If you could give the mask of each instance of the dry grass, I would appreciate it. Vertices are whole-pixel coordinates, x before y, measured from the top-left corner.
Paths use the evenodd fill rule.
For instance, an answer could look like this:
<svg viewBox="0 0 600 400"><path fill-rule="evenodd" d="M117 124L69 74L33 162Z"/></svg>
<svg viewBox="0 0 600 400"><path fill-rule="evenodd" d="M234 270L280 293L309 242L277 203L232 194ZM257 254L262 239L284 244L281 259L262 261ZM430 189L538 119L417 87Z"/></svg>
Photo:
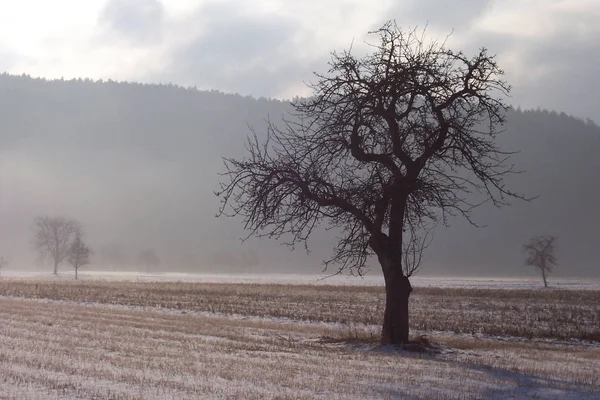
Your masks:
<svg viewBox="0 0 600 400"><path fill-rule="evenodd" d="M0 280L0 295L146 307L268 318L287 319L295 321L372 325L381 325L384 303L384 294L381 287L256 284L233 284L166 282L38 281L11 279ZM571 339L600 342L600 291L580 290L533 290L416 288L411 299L411 324L414 329L428 332L432 331L548 339Z"/></svg>
<svg viewBox="0 0 600 400"><path fill-rule="evenodd" d="M283 320L216 315L152 308L134 308L120 305L3 297L0 303L0 398L5 399L195 399L199 398L230 399L285 399L498 398L598 398L600 394L600 346L508 340L501 341L439 332L434 337L442 353L435 355L391 351L364 340L373 337L375 328L321 323L293 323ZM76 285L51 284L54 293L93 293L79 290ZM241 295L254 293L255 288L237 288ZM222 293L233 287L205 289ZM332 343L323 337L348 339ZM281 288L269 288L277 294ZM302 293L310 288L297 288ZM131 292L121 299L133 297Z"/></svg>

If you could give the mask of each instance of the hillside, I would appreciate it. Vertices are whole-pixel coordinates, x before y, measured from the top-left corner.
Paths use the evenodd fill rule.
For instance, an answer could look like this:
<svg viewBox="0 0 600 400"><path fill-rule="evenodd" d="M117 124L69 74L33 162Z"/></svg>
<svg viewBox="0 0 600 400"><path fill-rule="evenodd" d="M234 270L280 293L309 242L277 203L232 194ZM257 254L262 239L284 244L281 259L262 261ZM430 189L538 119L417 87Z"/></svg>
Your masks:
<svg viewBox="0 0 600 400"><path fill-rule="evenodd" d="M289 108L285 102L161 85L150 85L82 80L48 81L4 74L0 79L0 253L11 253L16 264L25 265L33 260L30 250L31 222L36 215L60 213L80 219L85 225L89 240L95 248L121 247L129 263L142 248L156 248L168 270L218 268L222 265L235 264L257 269L318 272L333 240L326 231L319 233L313 253L308 257L302 250L292 253L273 242L253 240L242 246L237 239L244 234L238 221L213 218L218 204L214 194L222 167L221 156L242 156L249 124L260 132L267 117L277 121ZM596 177L600 164L600 127L556 112L510 110L506 130L499 141L505 150L520 150L512 161L527 173L512 177L510 182L517 189L540 197L532 203L517 202L511 208L495 209L486 206L477 211L476 220L488 227L476 229L460 220L453 221L451 228L438 230L424 272L452 274L523 275L536 273L522 267L521 245L530 235L552 233L559 235L559 256L562 264L555 274L565 276L600 275L595 251L599 244L600 212L596 205L600 192L600 181ZM100 250L96 262L106 262Z"/></svg>

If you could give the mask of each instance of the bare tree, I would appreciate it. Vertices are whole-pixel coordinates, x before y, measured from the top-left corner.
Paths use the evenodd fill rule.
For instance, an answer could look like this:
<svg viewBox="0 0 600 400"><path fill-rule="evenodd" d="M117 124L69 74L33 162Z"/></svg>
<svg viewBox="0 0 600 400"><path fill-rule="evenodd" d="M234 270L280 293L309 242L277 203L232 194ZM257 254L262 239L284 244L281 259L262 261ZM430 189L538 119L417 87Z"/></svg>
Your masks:
<svg viewBox="0 0 600 400"><path fill-rule="evenodd" d="M122 267L128 263L129 259L126 251L124 247L118 243L114 242L104 246L100 250L99 255L103 261L107 263L115 270L119 267Z"/></svg>
<svg viewBox="0 0 600 400"><path fill-rule="evenodd" d="M71 246L76 235L81 232L81 224L77 221L61 217L53 217L45 216L36 218L34 224L35 233L34 240L34 244L40 256L41 261L50 256L53 263L53 273L57 276L58 265L69 256L71 250Z"/></svg>
<svg viewBox="0 0 600 400"><path fill-rule="evenodd" d="M3 269L10 264L10 260L9 258L4 256L0 256L0 274L2 269Z"/></svg>
<svg viewBox="0 0 600 400"><path fill-rule="evenodd" d="M500 207L511 197L523 197L505 188L502 177L512 172L512 166L506 163L510 155L497 147L495 139L505 121L506 105L501 98L511 89L500 77L504 73L484 48L473 57L446 48L444 43L429 41L415 31L404 32L392 21L373 33L379 36L379 44L372 45L373 51L362 58L355 57L350 50L333 54L328 74L316 74L317 82L310 85L314 92L310 98L293 102L296 118L278 125L269 122L266 139L262 141L254 131L247 144L248 156L242 160L225 159L224 181L216 194L222 199L219 215L241 216L250 235L280 239L293 247L297 243L305 244L315 228L325 223L341 235L332 256L324 265L337 264L340 271L347 269L360 275L371 255L377 256L385 278L386 298L382 335L382 343L406 343L409 338L409 296L412 290L409 279L419 266L423 250L430 241L430 231L440 219L446 225L449 216L457 214L469 218L473 208L487 200Z"/></svg>
<svg viewBox="0 0 600 400"><path fill-rule="evenodd" d="M196 255L191 253L185 253L180 256L179 263L180 266L186 268L186 269L193 268L195 269L198 265L198 261Z"/></svg>
<svg viewBox="0 0 600 400"><path fill-rule="evenodd" d="M240 254L240 266L243 272L247 273L254 267L260 265L260 258L258 254L255 249L243 249Z"/></svg>
<svg viewBox="0 0 600 400"><path fill-rule="evenodd" d="M138 262L146 266L147 271L148 273L151 267L157 267L160 263L160 259L154 249L147 249L140 252L138 256Z"/></svg>
<svg viewBox="0 0 600 400"><path fill-rule="evenodd" d="M557 265L557 259L555 253L557 237L552 235L545 235L532 238L523 247L523 253L527 256L525 264L537 268L541 271L544 283L544 287L548 287L547 281L547 277L555 266Z"/></svg>
<svg viewBox="0 0 600 400"><path fill-rule="evenodd" d="M78 280L78 272L79 268L90 263L90 257L92 256L93 252L85 243L82 238L82 232L76 232L75 237L71 245L70 252L68 256L68 261L73 267L75 271L75 279Z"/></svg>

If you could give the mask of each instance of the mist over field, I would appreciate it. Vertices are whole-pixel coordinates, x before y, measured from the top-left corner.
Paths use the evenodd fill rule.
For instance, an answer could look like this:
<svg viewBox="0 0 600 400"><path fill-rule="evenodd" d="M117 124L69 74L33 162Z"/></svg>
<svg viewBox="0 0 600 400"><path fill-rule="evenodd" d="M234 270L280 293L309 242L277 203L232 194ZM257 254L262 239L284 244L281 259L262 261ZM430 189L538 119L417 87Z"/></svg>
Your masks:
<svg viewBox="0 0 600 400"><path fill-rule="evenodd" d="M10 258L10 269L50 268L39 264L31 242L34 217L61 215L79 220L95 253L90 269L135 269L159 271L320 273L335 241L335 232L317 231L310 241L310 256L301 249L293 252L273 241L252 239L242 245L239 239L246 235L238 219L215 218L221 157L243 157L250 125L263 136L267 117L276 122L290 111L289 99L312 94L306 83L314 80L313 71L326 72L331 51L350 48L360 57L370 49L368 32L381 26L382 22L394 18L400 26L426 28L428 34L471 56L483 45L495 54L512 88L506 130L498 139L503 150L520 151L511 159L524 174L508 177L507 186L537 199L530 203L514 201L512 207L497 209L487 204L474 213L476 223L487 226L478 230L459 218L452 220L450 229L439 227L424 260L421 274L509 276L535 275L537 271L523 266L522 244L533 235L557 234L559 266L553 274L569 277L600 276L596 254L600 213L597 206L600 139L598 96L599 8L587 0L532 2L463 1L460 5L434 1L367 2L344 0L329 1L327 6L312 0L292 5L280 2L125 0L59 1L56 5L32 0L6 5L0 18L0 71L8 72L0 76L0 255ZM143 253L155 255L160 262L150 268L141 261ZM379 264L372 262L372 270L379 274Z"/></svg>
<svg viewBox="0 0 600 400"><path fill-rule="evenodd" d="M260 134L264 134L266 117L276 122L290 112L289 102L162 85L151 85L83 80L44 80L4 74L0 78L0 254L12 257L11 268L39 268L31 242L33 218L40 215L63 215L81 221L89 243L96 252L89 269L148 269L138 258L141 251L153 249L161 261L151 271L226 272L274 272L319 273L335 241L335 232L319 230L310 242L310 255L300 248L293 252L274 241L251 239L243 244L238 240L246 235L238 219L214 218L219 202L213 192L218 189L219 173L223 171L222 156L243 158L250 125ZM487 227L476 228L459 218L452 220L450 229L438 227L422 268L423 274L516 276L535 275L535 270L524 267L520 247L530 236L549 233L559 236L558 256L561 264L554 273L559 276L599 276L596 252L600 211L596 205L600 190L596 174L600 169L600 129L595 123L554 111L510 109L505 132L498 137L503 150L520 152L512 157L515 167L525 173L507 177L507 184L518 192L540 197L529 203L515 200L512 206L498 209L486 204L473 214L476 222ZM374 262L373 270L376 274L380 267Z"/></svg>

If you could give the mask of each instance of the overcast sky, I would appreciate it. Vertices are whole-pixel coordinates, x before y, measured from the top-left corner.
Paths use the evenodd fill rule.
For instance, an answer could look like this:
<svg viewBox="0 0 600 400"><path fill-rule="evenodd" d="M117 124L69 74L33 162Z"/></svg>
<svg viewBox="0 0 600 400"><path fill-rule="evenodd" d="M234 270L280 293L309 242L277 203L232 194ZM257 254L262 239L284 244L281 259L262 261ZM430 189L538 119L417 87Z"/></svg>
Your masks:
<svg viewBox="0 0 600 400"><path fill-rule="evenodd" d="M453 31L449 45L471 53L483 45L497 55L514 89L512 103L524 107L556 109L600 122L600 80L595 76L600 67L600 0L302 0L162 0L22 0L12 2L4 1L0 15L0 70L53 78L83 77L148 82L164 82L259 96L284 98L308 94L302 82L311 79L312 72L325 70L330 50L347 48L353 40L360 45L366 32L376 28L388 19L396 19L399 25L409 27L428 25L429 34L442 37ZM364 51L364 47L354 45L357 52Z"/></svg>

